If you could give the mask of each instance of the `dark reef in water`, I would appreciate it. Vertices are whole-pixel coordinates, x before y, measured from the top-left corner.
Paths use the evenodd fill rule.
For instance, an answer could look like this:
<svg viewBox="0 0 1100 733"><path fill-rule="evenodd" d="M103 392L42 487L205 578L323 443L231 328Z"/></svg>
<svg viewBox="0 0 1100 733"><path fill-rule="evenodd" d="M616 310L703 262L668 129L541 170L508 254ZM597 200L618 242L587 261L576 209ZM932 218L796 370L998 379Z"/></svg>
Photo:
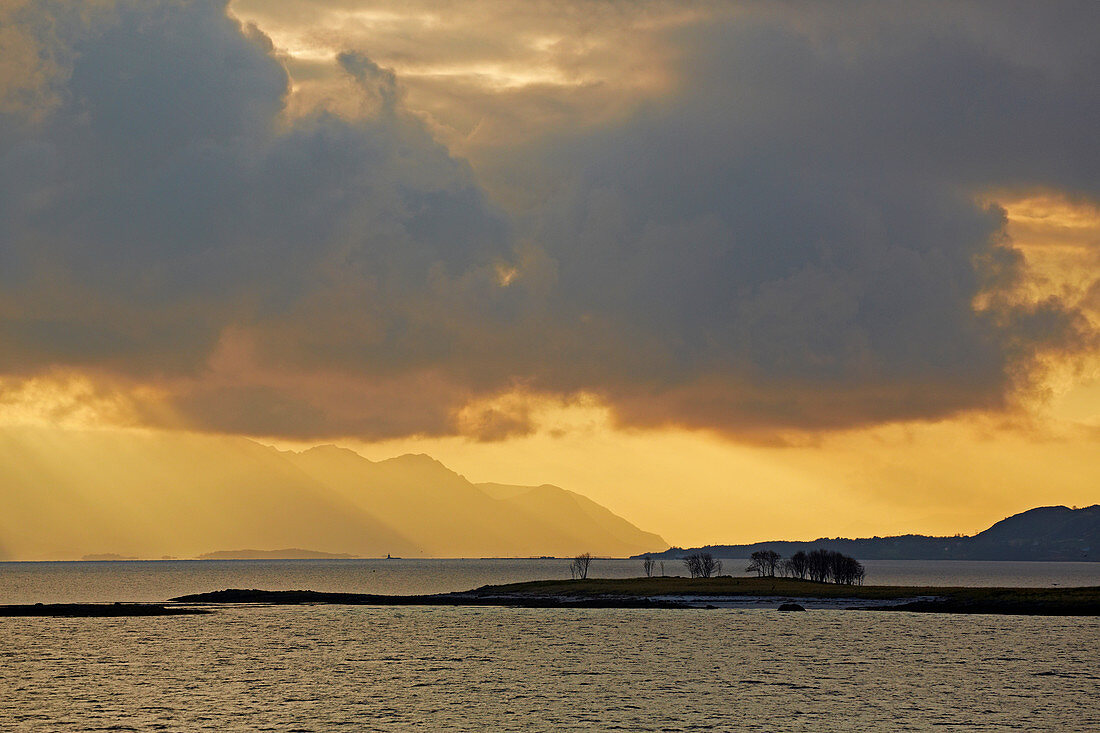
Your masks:
<svg viewBox="0 0 1100 733"><path fill-rule="evenodd" d="M211 613L209 610L156 604L142 604L120 603L106 604L84 603L62 604L39 604L7 605L0 605L0 617L122 617L188 615Z"/></svg>

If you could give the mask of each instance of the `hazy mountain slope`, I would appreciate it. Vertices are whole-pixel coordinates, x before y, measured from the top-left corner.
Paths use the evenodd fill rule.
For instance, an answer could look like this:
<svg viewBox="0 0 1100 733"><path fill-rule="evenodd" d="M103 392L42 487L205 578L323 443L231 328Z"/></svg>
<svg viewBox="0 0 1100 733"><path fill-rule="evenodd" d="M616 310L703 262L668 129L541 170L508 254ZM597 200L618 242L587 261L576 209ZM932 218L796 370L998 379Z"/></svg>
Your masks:
<svg viewBox="0 0 1100 733"><path fill-rule="evenodd" d="M568 555L586 551L603 555L623 555L666 547L659 537L641 531L587 499L556 488L546 500L507 501L494 498L428 456L414 454L374 463L351 451L329 446L302 452L279 451L245 439L201 435L119 431L83 431L23 427L0 429L0 559L69 559L109 553L130 557L190 556L249 548L262 552L291 548L317 552L379 557Z"/></svg>
<svg viewBox="0 0 1100 733"><path fill-rule="evenodd" d="M426 455L407 455L374 463L350 451L326 445L292 456L292 460L314 478L384 521L414 537L430 555L449 554L467 556L570 554L588 551L600 555L624 555L666 545L658 536L642 532L606 509L578 495L551 487L553 499L545 501L499 499ZM531 487L516 487L526 494Z"/></svg>
<svg viewBox="0 0 1100 733"><path fill-rule="evenodd" d="M329 489L392 526L402 528L416 536L426 555L480 556L535 553L535 546L559 545L558 538L536 531L523 538L505 523L490 499L460 476L427 456L408 455L380 462L372 462L352 452L332 446L325 446L289 456L289 460Z"/></svg>
<svg viewBox="0 0 1100 733"><path fill-rule="evenodd" d="M0 430L0 544L8 557L39 559L80 557L88 553L109 552L146 557L191 556L214 550L243 547L304 547L322 551L377 555L388 552L415 553L420 548L394 530L309 477L277 451L244 439L174 434L101 431L69 431L21 428Z"/></svg>
<svg viewBox="0 0 1100 733"><path fill-rule="evenodd" d="M604 535L621 544L621 548L601 554L619 555L630 553L628 547L660 548L667 545L660 536L642 530L595 502L577 493L548 484L537 486L515 486L496 483L478 483L477 487L492 497L514 508L517 512L536 517L563 533L572 533L584 537Z"/></svg>

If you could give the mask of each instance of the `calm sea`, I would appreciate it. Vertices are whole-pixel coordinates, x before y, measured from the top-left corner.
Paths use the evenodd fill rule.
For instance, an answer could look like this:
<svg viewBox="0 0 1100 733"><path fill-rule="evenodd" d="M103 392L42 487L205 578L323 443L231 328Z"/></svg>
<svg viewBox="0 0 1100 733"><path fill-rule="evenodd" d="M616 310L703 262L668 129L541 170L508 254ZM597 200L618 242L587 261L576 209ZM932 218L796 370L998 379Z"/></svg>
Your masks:
<svg viewBox="0 0 1100 733"><path fill-rule="evenodd" d="M304 606L300 607L226 607L209 616L111 619L0 619L0 731L96 730L345 731L468 730L1055 731L1100 731L1100 618L957 616L822 610L790 615L768 610L623 610ZM492 561L292 561L0 564L2 602L94 600L159 600L181 593L231 587L298 588L408 593L463 589L490 582L568 576L566 560ZM1032 563L870 563L869 582L1007 585L1100 585L1099 567L1092 564ZM639 575L640 562L598 561L594 575Z"/></svg>

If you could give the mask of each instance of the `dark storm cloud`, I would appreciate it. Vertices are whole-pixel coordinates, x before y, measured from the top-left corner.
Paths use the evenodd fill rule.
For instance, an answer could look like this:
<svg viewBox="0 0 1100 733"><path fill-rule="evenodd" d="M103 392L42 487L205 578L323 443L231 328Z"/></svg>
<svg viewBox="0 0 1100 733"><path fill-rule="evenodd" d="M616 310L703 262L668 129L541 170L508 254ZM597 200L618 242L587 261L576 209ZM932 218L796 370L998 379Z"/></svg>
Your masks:
<svg viewBox="0 0 1100 733"><path fill-rule="evenodd" d="M646 32L671 63L672 90L607 123L560 131L499 152L486 173L531 207L507 218L491 206L468 165L449 154L404 102L399 78L363 50L340 53L336 65L356 86L365 114L354 119L319 112L292 119L283 114L290 83L266 36L227 17L224 2L155 2L21 5L13 16L26 57L39 59L31 81L0 70L0 372L18 377L64 367L155 387L188 427L252 433L375 437L463 430L491 440L531 429L526 410L459 412L470 400L513 389L603 395L627 423L706 426L743 434L832 428L998 407L1030 385L1040 356L1096 348L1087 319L1057 299L1030 305L1008 296L1022 263L1003 235L1003 211L978 203L978 195L993 188L1046 187L1089 198L1100 196L1100 96L1095 83L1100 53L1090 40L1100 20L1096 4L930 6L888 3L819 12L812 5L760 4L732 14L722 5ZM621 11L596 17L620 25Z"/></svg>
<svg viewBox="0 0 1100 733"><path fill-rule="evenodd" d="M587 321L602 358L591 373L546 372L546 383L560 389L601 383L628 421L677 422L732 428L833 427L901 418L933 418L968 408L997 407L1027 382L1034 357L1044 349L1067 350L1095 346L1087 321L1058 301L974 310L979 292L1018 279L1020 262L1002 235L1003 212L977 202L977 193L1001 186L1051 187L1087 196L1099 195L1100 150L1093 141L1100 117L1100 93L1088 80L1100 67L1100 47L1085 41L1100 19L1096 4L1028 7L1017 17L993 7L967 6L964 18L912 4L886 4L890 8L821 17L801 6L767 6L732 23L679 29L683 86L680 95L646 106L626 123L593 134L565 135L530 151L519 170L544 171L559 196L530 213L559 268L558 293L563 316Z"/></svg>

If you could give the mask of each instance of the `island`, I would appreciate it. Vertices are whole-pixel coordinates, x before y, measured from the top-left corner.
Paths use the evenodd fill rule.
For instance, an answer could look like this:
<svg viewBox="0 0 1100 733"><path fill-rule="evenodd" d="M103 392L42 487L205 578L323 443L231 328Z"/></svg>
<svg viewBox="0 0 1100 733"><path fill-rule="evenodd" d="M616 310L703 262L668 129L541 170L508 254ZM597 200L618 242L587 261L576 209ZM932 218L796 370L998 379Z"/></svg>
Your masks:
<svg viewBox="0 0 1100 733"><path fill-rule="evenodd" d="M486 586L467 591L424 595L384 595L288 590L231 589L181 596L170 600L178 604L256 604L279 605L326 604L394 606L489 606L546 608L773 608L796 601L802 606L858 610L1027 615L1100 616L1100 586L1072 588L1001 588L847 585L775 577L743 578L723 576L708 578L652 577L617 579L549 580Z"/></svg>

